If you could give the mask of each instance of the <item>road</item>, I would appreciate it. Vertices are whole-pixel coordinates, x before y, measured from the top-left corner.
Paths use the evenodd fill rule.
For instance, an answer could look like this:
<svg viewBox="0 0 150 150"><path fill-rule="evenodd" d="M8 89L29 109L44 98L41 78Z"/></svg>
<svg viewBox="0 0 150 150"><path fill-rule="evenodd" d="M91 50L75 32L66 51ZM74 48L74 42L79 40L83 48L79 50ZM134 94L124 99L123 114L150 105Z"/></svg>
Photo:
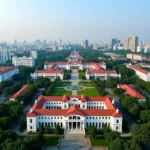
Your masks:
<svg viewBox="0 0 150 150"><path fill-rule="evenodd" d="M108 89L106 89L109 94L110 95L113 100L114 98L115 104L115 105L119 110L120 114L121 112L123 116L123 119L127 121L128 123L128 124L129 130L130 128L133 123L138 123L135 121L134 120L131 115L124 111L123 110L121 105L117 97L113 94L112 90L107 88Z"/></svg>

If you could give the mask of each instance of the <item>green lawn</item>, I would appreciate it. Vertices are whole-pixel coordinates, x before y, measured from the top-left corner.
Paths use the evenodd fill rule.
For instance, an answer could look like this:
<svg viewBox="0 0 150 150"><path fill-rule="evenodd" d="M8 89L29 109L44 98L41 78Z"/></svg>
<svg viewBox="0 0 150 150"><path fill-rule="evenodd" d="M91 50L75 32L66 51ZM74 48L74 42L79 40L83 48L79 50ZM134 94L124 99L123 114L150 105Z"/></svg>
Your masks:
<svg viewBox="0 0 150 150"><path fill-rule="evenodd" d="M78 95L85 94L83 95L90 96L99 96L98 92L97 91L95 88L86 88L86 89L78 91L77 92Z"/></svg>
<svg viewBox="0 0 150 150"><path fill-rule="evenodd" d="M63 88L54 88L51 93L52 96L63 96L64 94L71 95L72 95L72 91L66 90Z"/></svg>
<svg viewBox="0 0 150 150"><path fill-rule="evenodd" d="M84 82L80 81L79 83L78 81L78 85L79 85L87 87L94 87L94 83L92 82Z"/></svg>
<svg viewBox="0 0 150 150"><path fill-rule="evenodd" d="M105 146L109 147L109 143L105 140L103 136L99 137L95 138L97 139L91 140L91 145L94 146Z"/></svg>
<svg viewBox="0 0 150 150"><path fill-rule="evenodd" d="M44 146L57 146L59 141L59 137L57 136L44 136Z"/></svg>
<svg viewBox="0 0 150 150"><path fill-rule="evenodd" d="M71 85L71 82L56 82L56 87L62 87L66 86Z"/></svg>

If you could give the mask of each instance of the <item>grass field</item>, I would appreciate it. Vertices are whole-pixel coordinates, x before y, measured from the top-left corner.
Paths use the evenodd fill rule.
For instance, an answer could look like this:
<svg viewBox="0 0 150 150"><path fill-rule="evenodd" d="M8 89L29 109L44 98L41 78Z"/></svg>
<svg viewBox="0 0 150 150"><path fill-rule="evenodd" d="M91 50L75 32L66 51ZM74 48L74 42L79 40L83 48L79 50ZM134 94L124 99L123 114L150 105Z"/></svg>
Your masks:
<svg viewBox="0 0 150 150"><path fill-rule="evenodd" d="M94 88L86 88L86 89L78 91L77 92L78 95L85 94L87 96L99 96L99 95L96 89Z"/></svg>
<svg viewBox="0 0 150 150"><path fill-rule="evenodd" d="M94 83L92 82L84 82L80 81L79 83L78 81L78 85L79 85L87 87L94 87Z"/></svg>
<svg viewBox="0 0 150 150"><path fill-rule="evenodd" d="M62 87L66 86L71 85L71 82L56 82L56 87Z"/></svg>
<svg viewBox="0 0 150 150"><path fill-rule="evenodd" d="M105 140L103 136L99 137L95 138L97 139L91 140L91 145L94 146L105 146L109 147L109 143Z"/></svg>
<svg viewBox="0 0 150 150"><path fill-rule="evenodd" d="M72 91L66 90L63 88L54 88L51 93L52 96L63 96L64 94L71 95L72 95Z"/></svg>
<svg viewBox="0 0 150 150"><path fill-rule="evenodd" d="M59 141L59 137L57 136L44 136L44 146L57 146Z"/></svg>

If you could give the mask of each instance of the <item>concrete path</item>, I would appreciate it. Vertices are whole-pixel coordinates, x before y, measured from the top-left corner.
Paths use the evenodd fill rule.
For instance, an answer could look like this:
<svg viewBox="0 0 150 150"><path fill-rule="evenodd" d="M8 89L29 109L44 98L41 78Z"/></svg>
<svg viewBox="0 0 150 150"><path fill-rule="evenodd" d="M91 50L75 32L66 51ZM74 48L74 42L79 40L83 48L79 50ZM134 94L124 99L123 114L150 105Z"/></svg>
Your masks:
<svg viewBox="0 0 150 150"><path fill-rule="evenodd" d="M64 139L63 137L61 140L60 149L63 150L89 150L90 146L88 141L89 140L85 138L84 135L76 135L78 134L73 135L69 134L71 135L66 134Z"/></svg>

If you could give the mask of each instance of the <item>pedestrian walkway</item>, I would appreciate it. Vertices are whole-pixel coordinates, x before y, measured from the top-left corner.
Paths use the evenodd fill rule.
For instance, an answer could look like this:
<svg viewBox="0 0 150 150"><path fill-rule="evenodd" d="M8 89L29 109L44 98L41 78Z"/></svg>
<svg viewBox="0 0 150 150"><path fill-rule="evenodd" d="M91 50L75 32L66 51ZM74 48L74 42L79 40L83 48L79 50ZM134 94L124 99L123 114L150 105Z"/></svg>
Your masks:
<svg viewBox="0 0 150 150"><path fill-rule="evenodd" d="M89 140L85 138L84 135L80 135L76 134L72 135L73 134L66 134L64 138L61 139L60 149L63 150L89 150L90 146L88 141Z"/></svg>

